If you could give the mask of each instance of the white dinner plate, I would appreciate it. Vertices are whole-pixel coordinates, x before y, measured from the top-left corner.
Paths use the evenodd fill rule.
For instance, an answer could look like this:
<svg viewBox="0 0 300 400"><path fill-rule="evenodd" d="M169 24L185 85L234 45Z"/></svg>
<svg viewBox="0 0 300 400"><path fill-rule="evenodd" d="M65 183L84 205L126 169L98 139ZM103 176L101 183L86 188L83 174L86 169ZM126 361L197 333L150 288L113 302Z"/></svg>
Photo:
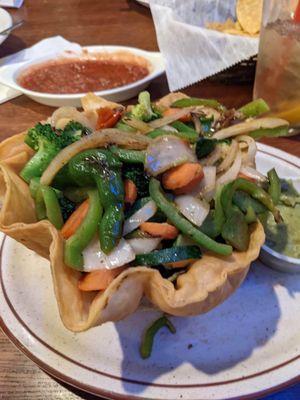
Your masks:
<svg viewBox="0 0 300 400"><path fill-rule="evenodd" d="M271 270L258 261L254 263L244 283L232 296L221 305L203 316L184 318L170 317L178 331L174 336L162 329L156 337L152 355L148 360L142 360L139 355L139 345L143 330L159 313L144 306L126 320L116 323L109 323L82 333L74 334L65 329L60 320L54 295L48 262L6 236L2 246L0 270L0 323L5 333L23 352L43 369L57 378L86 391L113 399L207 399L205 400L256 398L300 380L300 278ZM257 162L259 170L263 172L275 167L281 177L300 180L300 160L284 152L259 143Z"/></svg>
<svg viewBox="0 0 300 400"><path fill-rule="evenodd" d="M0 31L2 31L8 28L12 25L12 18L8 12L2 8L0 8ZM9 34L5 34L7 35L0 35L0 44L7 38Z"/></svg>

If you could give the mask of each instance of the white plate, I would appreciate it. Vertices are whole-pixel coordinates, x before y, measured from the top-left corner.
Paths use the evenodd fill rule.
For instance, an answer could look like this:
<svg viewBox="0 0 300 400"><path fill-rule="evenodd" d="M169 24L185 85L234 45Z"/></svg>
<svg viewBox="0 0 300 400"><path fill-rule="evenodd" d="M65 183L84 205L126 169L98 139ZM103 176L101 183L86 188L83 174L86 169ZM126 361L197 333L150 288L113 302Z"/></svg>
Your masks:
<svg viewBox="0 0 300 400"><path fill-rule="evenodd" d="M13 23L12 18L8 12L2 8L0 8L0 31L2 31L10 27L12 24ZM0 35L0 44L7 38L9 34L5 34L7 35Z"/></svg>
<svg viewBox="0 0 300 400"><path fill-rule="evenodd" d="M150 73L144 78L130 84L112 89L101 91L96 91L95 94L99 96L104 97L109 100L119 102L126 100L135 96L149 85L152 80L159 76L165 71L164 62L162 56L159 52L151 52L135 48L122 46L87 46L82 48L90 53L113 53L121 51L125 51L144 58L150 63ZM80 99L86 94L53 94L37 92L26 89L18 84L17 78L21 71L35 64L49 60L62 55L62 53L44 57L32 61L19 63L3 66L0 72L0 83L19 91L36 101L40 103L55 107L68 106L81 107ZM63 53L64 56L70 56L70 54ZM72 53L71 57L74 57L74 53Z"/></svg>
<svg viewBox="0 0 300 400"><path fill-rule="evenodd" d="M43 369L54 376L70 384L95 394L114 399L217 399L237 399L258 397L300 380L300 321L297 317L300 313L300 280L293 276L273 271L259 262L254 263L245 282L225 303L205 315L187 318L171 318L178 330L174 336L162 329L156 337L152 357L145 361L141 360L138 351L142 331L158 313L143 307L129 318L116 324L109 323L82 333L74 334L66 330L60 321L53 293L49 267L47 262L7 237L2 248L0 275L0 304L1 326L13 342L27 355ZM300 177L300 163L298 158L260 143L256 161L260 170L264 172L275 166L281 176L295 179Z"/></svg>

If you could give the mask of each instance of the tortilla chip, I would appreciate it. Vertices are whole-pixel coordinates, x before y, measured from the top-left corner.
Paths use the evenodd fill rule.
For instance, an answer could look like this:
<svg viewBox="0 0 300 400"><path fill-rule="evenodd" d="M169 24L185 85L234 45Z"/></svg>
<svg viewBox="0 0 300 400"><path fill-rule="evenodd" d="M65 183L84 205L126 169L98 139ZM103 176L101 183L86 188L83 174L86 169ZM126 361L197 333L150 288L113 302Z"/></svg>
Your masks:
<svg viewBox="0 0 300 400"><path fill-rule="evenodd" d="M36 221L34 204L28 186L18 175L20 169L31 156L32 152L26 145L22 150L23 155L19 159L17 152L24 135L16 135L2 143L0 147L0 191L3 206L0 212L0 230L50 261L54 289L61 318L66 328L75 332L82 331L109 321L116 321L124 318L136 310L144 294L157 306L163 311L173 315L183 316L194 315L206 312L215 307L226 299L241 284L247 273L251 262L257 258L265 237L261 223L253 224L252 228L249 248L246 252L234 253L228 257L220 257L205 252L202 259L194 263L187 272L179 277L175 286L169 281L163 278L157 270L144 267L132 267L127 269L115 279L105 291L96 293L83 292L79 290L77 286L81 273L66 266L63 261L63 254L64 242L60 232L48 221Z"/></svg>
<svg viewBox="0 0 300 400"><path fill-rule="evenodd" d="M236 10L237 18L244 31L252 35L257 34L260 30L262 19L263 4L263 0L237 0Z"/></svg>
<svg viewBox="0 0 300 400"><path fill-rule="evenodd" d="M206 24L206 28L215 30L223 32L226 30L232 29L236 29L235 22L230 18L229 18L224 22L223 23L217 22L211 22Z"/></svg>

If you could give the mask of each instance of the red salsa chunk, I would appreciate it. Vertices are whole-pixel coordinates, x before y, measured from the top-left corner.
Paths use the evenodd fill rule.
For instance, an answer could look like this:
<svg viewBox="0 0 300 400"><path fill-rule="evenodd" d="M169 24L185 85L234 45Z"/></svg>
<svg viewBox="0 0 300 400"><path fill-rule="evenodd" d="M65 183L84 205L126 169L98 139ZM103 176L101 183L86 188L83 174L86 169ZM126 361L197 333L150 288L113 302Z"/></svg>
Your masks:
<svg viewBox="0 0 300 400"><path fill-rule="evenodd" d="M18 83L23 87L30 90L44 93L67 94L73 94L100 91L120 87L139 80L150 74L148 68L140 65L122 61L93 59L84 60L80 59L71 59L69 60L63 60L53 61L30 67L21 74L18 79Z"/></svg>

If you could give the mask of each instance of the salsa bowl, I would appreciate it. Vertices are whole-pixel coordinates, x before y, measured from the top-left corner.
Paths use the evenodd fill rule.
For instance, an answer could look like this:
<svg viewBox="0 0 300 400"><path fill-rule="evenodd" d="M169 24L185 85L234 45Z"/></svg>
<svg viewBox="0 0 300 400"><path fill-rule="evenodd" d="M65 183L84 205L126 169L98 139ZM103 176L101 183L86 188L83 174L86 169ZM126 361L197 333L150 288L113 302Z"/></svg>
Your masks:
<svg viewBox="0 0 300 400"><path fill-rule="evenodd" d="M113 56L117 54L127 54L133 58L138 58L142 60L147 64L149 72L145 77L134 82L121 86L105 90L95 91L96 95L100 96L112 101L118 102L126 100L133 97L148 86L152 80L161 75L165 70L162 55L158 52L151 52L131 47L117 46L89 46L83 47L81 53L70 52L58 53L39 58L32 61L18 63L5 66L0 70L0 83L1 83L26 95L35 101L46 105L56 107L69 105L68 106L80 107L80 100L87 93L65 94L48 93L30 90L20 85L19 78L24 71L42 64L62 59L74 58L79 59L84 58L87 54L91 56L100 54L104 54Z"/></svg>

